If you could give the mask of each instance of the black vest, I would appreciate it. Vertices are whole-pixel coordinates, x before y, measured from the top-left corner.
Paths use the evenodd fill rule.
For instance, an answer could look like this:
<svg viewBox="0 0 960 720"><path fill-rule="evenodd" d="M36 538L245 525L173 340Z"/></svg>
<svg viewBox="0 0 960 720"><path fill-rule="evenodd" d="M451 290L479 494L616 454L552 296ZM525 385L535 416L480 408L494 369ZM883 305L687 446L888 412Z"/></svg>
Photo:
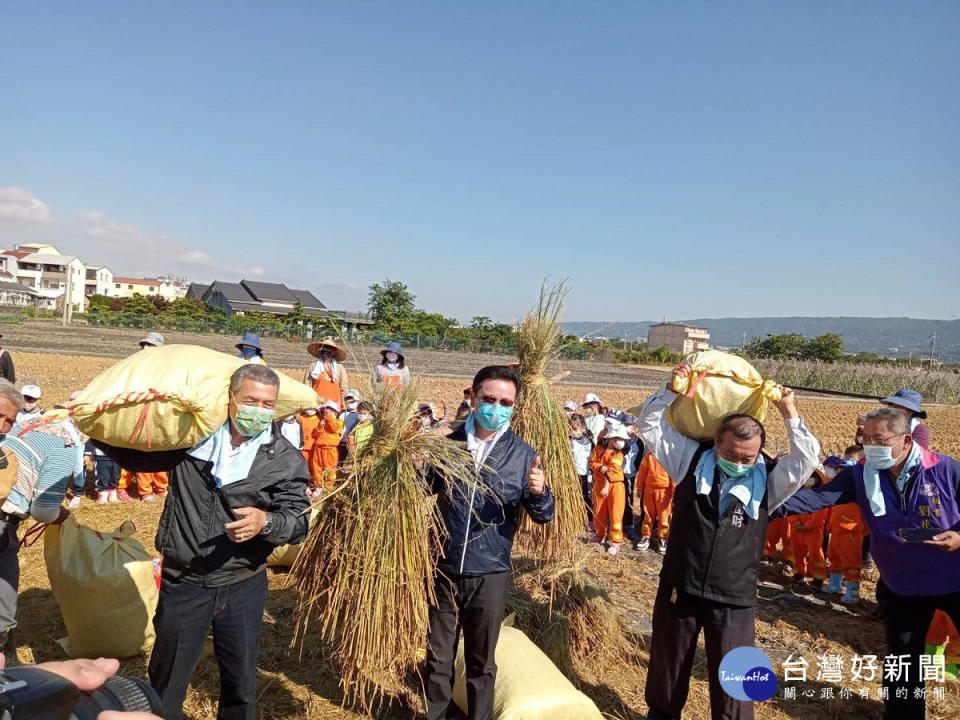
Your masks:
<svg viewBox="0 0 960 720"><path fill-rule="evenodd" d="M746 607L756 605L758 570L765 541L768 522L768 499L765 491L761 501L757 520L750 519L739 499L731 497L723 517L718 516L721 470L716 470L712 489L709 495L698 494L695 473L701 455L712 446L705 442L693 457L686 475L676 487L668 546L661 573L661 582L680 592L727 604ZM761 456L770 472L776 463Z"/></svg>

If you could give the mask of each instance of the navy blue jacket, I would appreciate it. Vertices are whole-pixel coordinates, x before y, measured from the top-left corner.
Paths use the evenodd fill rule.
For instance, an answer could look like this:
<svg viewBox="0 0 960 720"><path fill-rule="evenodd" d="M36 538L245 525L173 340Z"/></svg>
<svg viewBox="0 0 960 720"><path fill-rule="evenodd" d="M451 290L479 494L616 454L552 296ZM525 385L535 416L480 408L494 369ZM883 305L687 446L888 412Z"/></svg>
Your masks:
<svg viewBox="0 0 960 720"><path fill-rule="evenodd" d="M438 567L446 575L476 576L511 571L510 559L513 539L522 506L534 522L541 524L549 522L554 517L555 499L548 486L539 497L530 493L526 478L536 458L536 452L508 428L494 445L481 470L479 483L456 482L453 488L447 489L442 477L432 470L430 480L433 489L439 493L438 508L448 533ZM448 436L448 440L466 445L466 429L462 427Z"/></svg>

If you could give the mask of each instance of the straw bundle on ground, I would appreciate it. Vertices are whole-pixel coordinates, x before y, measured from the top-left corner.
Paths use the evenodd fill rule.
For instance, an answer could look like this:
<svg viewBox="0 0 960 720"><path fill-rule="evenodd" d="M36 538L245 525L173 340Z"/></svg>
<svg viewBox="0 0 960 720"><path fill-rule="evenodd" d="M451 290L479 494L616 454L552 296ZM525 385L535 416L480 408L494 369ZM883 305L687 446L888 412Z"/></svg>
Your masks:
<svg viewBox="0 0 960 720"><path fill-rule="evenodd" d="M578 537L584 526L583 499L570 448L568 419L547 378L547 364L557 359L563 334L559 323L567 290L562 283L551 288L542 287L538 305L516 328L516 343L521 375L521 389L512 420L512 427L518 435L540 453L547 482L556 498L555 520L544 525L533 524L527 517L521 525L518 539L524 547L542 560L546 568L572 562L583 552Z"/></svg>
<svg viewBox="0 0 960 720"><path fill-rule="evenodd" d="M420 693L412 688L411 673L425 649L429 607L433 602L433 572L441 547L442 525L421 468L427 464L449 479L470 479L475 473L472 457L462 446L448 441L440 434L422 433L412 421L418 406L418 382L402 390L389 388L376 391L374 434L348 467L343 486L326 499L291 573L301 596L297 614L297 635L301 643L312 641L307 635L314 621L340 672L345 704L373 713L384 701L400 696L412 701Z"/></svg>

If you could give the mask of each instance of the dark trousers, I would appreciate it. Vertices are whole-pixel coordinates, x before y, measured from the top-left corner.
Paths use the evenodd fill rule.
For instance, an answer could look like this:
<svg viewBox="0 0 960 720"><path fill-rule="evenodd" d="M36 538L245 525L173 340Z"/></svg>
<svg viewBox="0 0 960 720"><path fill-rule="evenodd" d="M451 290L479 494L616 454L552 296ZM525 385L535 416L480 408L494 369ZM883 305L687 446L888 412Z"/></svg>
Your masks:
<svg viewBox="0 0 960 720"><path fill-rule="evenodd" d="M926 653L925 642L928 630L936 610L941 609L949 615L955 626L960 627L960 592L943 595L923 596L905 596L894 593L881 579L877 585L876 596L885 624L888 654L896 656L905 655L909 656L906 679L901 675L900 680L888 680L885 672L883 684L890 696L885 703L884 720L923 720L925 716L925 698L914 698L915 691L926 685L920 678L919 656ZM906 688L906 698L897 698L897 688Z"/></svg>
<svg viewBox="0 0 960 720"><path fill-rule="evenodd" d="M241 582L221 587L206 587L162 580L154 622L156 640L148 667L150 682L162 699L165 720L181 720L188 686L200 659L208 632L212 625L214 649L220 675L220 690L217 720L255 720L256 674L260 634L267 595L267 576L264 570Z"/></svg>
<svg viewBox="0 0 960 720"><path fill-rule="evenodd" d="M679 720L688 696L690 678L699 634L703 630L706 650L712 720L752 720L754 716L753 703L740 701L729 696L721 687L718 675L720 663L727 653L737 647L754 645L754 607L732 606L685 594L679 594L675 603L671 602L672 588L661 583L655 600L652 624L653 629L645 695L650 720Z"/></svg>
<svg viewBox="0 0 960 720"><path fill-rule="evenodd" d="M97 456L95 459L95 471L97 480L96 487L98 491L117 489L121 470L120 466L111 458L103 456Z"/></svg>
<svg viewBox="0 0 960 720"><path fill-rule="evenodd" d="M592 521L593 516L592 505L592 485L590 481L590 474L579 475L581 490L584 502L586 514L586 520L588 524Z"/></svg>
<svg viewBox="0 0 960 720"><path fill-rule="evenodd" d="M470 720L490 720L493 714L494 700L494 686L496 677L495 650L504 615L505 595L510 573L506 572L473 577L436 575L435 587L438 605L430 611L428 645L425 673L427 720L441 720L446 717L454 685L454 667L459 636L462 629L464 640L464 661L466 674L467 716Z"/></svg>
<svg viewBox="0 0 960 720"><path fill-rule="evenodd" d="M20 568L18 553L20 545L17 533L20 520L2 519L0 523L0 654L7 645L10 633L16 625Z"/></svg>
<svg viewBox="0 0 960 720"><path fill-rule="evenodd" d="M635 542L639 539L636 529L636 517L634 513L634 499L633 501L636 475L632 476L625 476L625 482L626 500L623 521L624 532L629 539Z"/></svg>

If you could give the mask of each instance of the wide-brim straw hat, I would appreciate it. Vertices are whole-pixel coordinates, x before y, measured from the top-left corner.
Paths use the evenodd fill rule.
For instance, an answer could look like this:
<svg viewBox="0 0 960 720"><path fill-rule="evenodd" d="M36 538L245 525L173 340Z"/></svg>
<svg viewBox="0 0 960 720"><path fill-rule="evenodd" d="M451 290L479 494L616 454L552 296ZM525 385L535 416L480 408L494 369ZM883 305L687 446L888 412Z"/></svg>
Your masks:
<svg viewBox="0 0 960 720"><path fill-rule="evenodd" d="M322 347L326 347L332 351L336 360L340 362L346 361L347 353L337 345L331 337L324 340L312 343L307 346L307 352L315 358L319 358L320 352Z"/></svg>

